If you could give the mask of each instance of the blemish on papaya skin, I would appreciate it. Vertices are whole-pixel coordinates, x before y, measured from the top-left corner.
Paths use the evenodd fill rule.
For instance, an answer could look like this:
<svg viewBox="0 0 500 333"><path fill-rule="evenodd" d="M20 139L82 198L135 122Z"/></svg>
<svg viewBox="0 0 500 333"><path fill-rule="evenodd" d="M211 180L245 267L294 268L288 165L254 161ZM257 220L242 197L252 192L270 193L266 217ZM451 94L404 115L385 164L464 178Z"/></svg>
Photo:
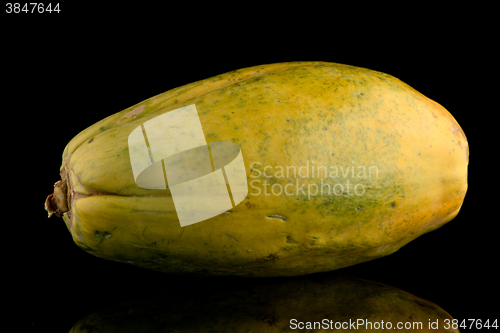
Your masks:
<svg viewBox="0 0 500 333"><path fill-rule="evenodd" d="M116 121L114 122L117 124L119 124L121 120L129 118L134 118L138 115L142 113L145 109L145 105L141 105L137 107L123 115L123 116Z"/></svg>
<svg viewBox="0 0 500 333"><path fill-rule="evenodd" d="M229 235L224 235L227 237L233 240L238 243L238 242L234 237Z"/></svg>
<svg viewBox="0 0 500 333"><path fill-rule="evenodd" d="M248 209L251 209L256 207L256 205L249 202L246 202L245 205Z"/></svg>
<svg viewBox="0 0 500 333"><path fill-rule="evenodd" d="M311 242L310 241L310 245L314 245L316 242L318 238L316 237L311 237L313 238L308 238Z"/></svg>
<svg viewBox="0 0 500 333"><path fill-rule="evenodd" d="M112 237L112 234L108 232L102 232L98 230L96 230L94 234L95 237L101 240L99 242L96 246L96 247L100 246L102 242L106 239L108 239Z"/></svg>
<svg viewBox="0 0 500 333"><path fill-rule="evenodd" d="M286 221L286 217L285 217L281 215L275 214L271 214L273 215L269 215L268 218L275 218L280 219L284 221Z"/></svg>
<svg viewBox="0 0 500 333"><path fill-rule="evenodd" d="M271 254L266 257L260 260L264 261L273 260L279 259L279 254L277 253L273 253Z"/></svg>
<svg viewBox="0 0 500 333"><path fill-rule="evenodd" d="M138 248L151 249L155 250L155 248L154 247L150 247L136 244L130 243L124 243L130 245L131 245Z"/></svg>
<svg viewBox="0 0 500 333"><path fill-rule="evenodd" d="M94 234L95 237L100 239L104 239L104 238L108 239L112 237L112 234L108 232L101 232L97 230L96 230Z"/></svg>

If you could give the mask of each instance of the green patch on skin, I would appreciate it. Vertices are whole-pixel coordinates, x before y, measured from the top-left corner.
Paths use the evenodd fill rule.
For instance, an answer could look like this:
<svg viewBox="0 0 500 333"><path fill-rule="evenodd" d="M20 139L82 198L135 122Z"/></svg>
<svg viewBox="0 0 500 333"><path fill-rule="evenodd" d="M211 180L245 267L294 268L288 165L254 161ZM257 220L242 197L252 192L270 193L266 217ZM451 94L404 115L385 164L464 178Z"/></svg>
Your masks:
<svg viewBox="0 0 500 333"><path fill-rule="evenodd" d="M265 157L268 151L269 145L269 143L272 138L269 134L259 129L258 136L260 136L260 140L257 151L261 154L261 156Z"/></svg>

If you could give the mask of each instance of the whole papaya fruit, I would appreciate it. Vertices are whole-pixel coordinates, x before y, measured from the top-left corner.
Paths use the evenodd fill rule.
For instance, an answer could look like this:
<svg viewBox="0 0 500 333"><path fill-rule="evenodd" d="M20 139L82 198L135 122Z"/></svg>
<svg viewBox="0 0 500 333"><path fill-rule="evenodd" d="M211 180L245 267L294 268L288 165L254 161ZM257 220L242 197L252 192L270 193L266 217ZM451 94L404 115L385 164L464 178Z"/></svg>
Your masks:
<svg viewBox="0 0 500 333"><path fill-rule="evenodd" d="M420 235L438 228L455 217L462 206L467 188L468 144L462 129L446 109L390 75L362 68L326 62L289 62L245 68L183 86L153 97L106 118L81 132L69 142L63 153L61 179L44 204L50 215L62 216L77 245L96 256L152 269L178 273L253 276L292 276L337 269L391 254Z"/></svg>

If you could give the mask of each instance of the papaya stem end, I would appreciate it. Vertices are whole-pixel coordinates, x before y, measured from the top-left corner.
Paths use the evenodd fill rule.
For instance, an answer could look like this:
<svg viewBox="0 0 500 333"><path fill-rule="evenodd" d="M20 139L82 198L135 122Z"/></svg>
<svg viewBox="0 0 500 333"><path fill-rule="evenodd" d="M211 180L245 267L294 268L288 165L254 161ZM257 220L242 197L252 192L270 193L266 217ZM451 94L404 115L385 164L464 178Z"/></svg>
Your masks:
<svg viewBox="0 0 500 333"><path fill-rule="evenodd" d="M45 210L47 210L49 218L54 215L61 218L63 214L69 210L67 204L66 194L67 190L66 183L62 181L57 181L54 186L54 193L50 194L47 198L45 202Z"/></svg>

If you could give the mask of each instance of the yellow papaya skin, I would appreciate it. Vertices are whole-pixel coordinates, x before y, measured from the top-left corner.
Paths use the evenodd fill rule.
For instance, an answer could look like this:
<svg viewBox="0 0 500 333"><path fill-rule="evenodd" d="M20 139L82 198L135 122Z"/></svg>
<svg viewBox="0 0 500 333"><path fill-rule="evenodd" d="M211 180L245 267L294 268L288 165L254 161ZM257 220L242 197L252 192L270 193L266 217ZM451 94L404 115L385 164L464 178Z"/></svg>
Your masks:
<svg viewBox="0 0 500 333"><path fill-rule="evenodd" d="M64 151L59 188L66 190L66 197L57 199L64 206L53 214L62 216L77 245L98 257L171 273L253 276L293 276L333 270L389 255L421 235L440 227L454 218L461 208L467 188L468 144L464 133L454 118L445 108L388 74L346 65L322 62L293 62L264 65L241 69L183 86L153 97L106 118L81 132L69 142ZM202 222L180 227L170 189L145 189L136 185L132 170L127 139L131 132L145 122L160 115L190 105L196 107L207 143L216 142L232 142L241 149L249 188L246 198L230 210ZM49 198L46 210L55 211L57 204Z"/></svg>

